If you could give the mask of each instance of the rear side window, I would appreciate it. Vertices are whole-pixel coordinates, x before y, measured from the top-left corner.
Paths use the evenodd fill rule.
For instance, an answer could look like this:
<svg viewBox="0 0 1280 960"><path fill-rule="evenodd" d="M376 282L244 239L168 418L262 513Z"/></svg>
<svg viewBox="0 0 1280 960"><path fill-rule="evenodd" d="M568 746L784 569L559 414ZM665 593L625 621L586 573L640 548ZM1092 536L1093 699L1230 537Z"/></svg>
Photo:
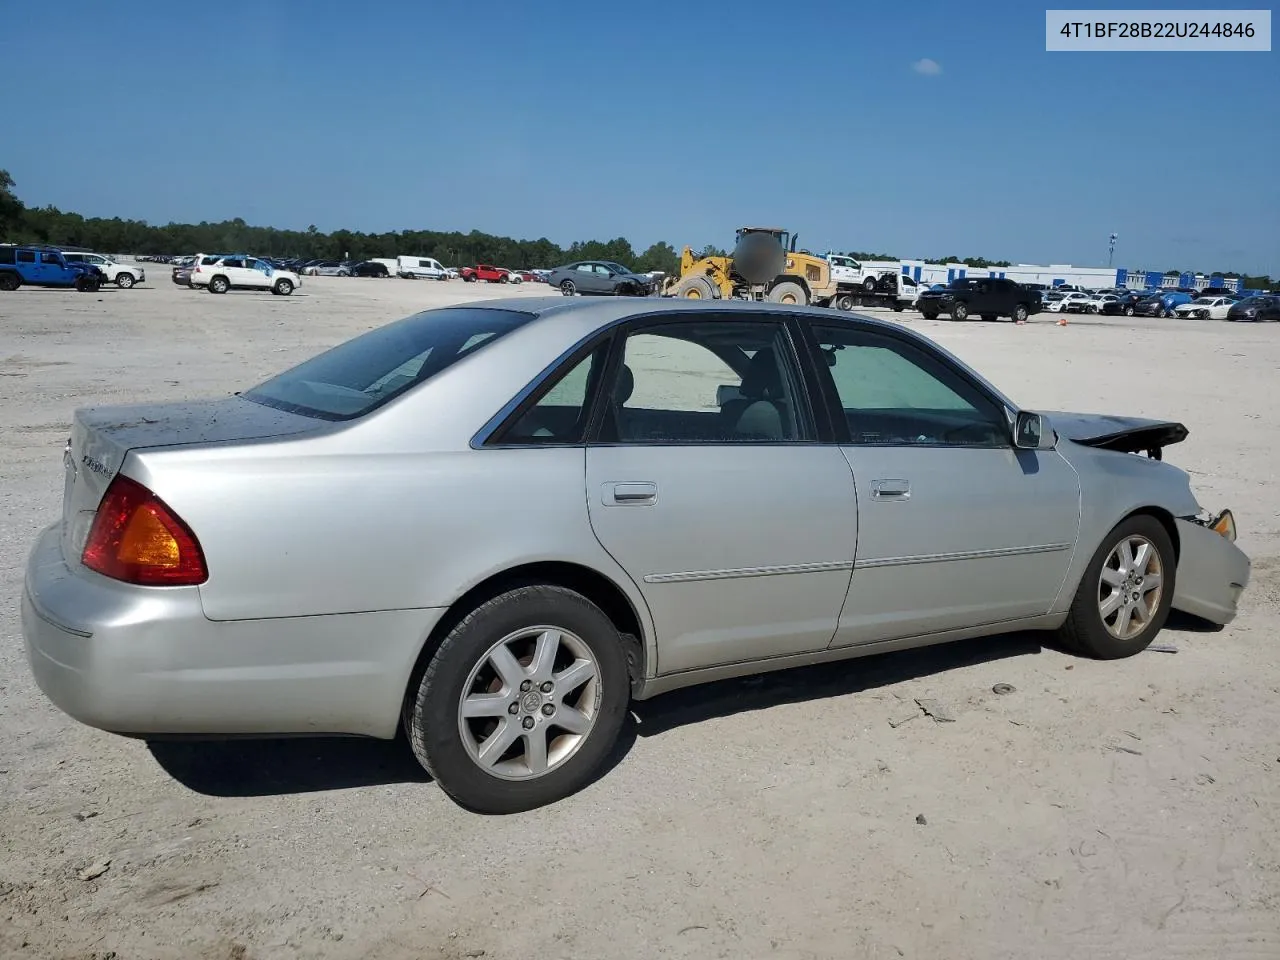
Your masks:
<svg viewBox="0 0 1280 960"><path fill-rule="evenodd" d="M33 251L25 250L20 250L17 254L17 262L22 263L30 263L34 264L36 261L35 253Z"/></svg>
<svg viewBox="0 0 1280 960"><path fill-rule="evenodd" d="M11 247L0 247L0 264L15 264L15 250Z"/></svg>
<svg viewBox="0 0 1280 960"><path fill-rule="evenodd" d="M328 420L350 420L366 414L535 318L534 314L518 311L457 307L425 311L368 332L343 343L243 393L246 399L287 411Z"/></svg>

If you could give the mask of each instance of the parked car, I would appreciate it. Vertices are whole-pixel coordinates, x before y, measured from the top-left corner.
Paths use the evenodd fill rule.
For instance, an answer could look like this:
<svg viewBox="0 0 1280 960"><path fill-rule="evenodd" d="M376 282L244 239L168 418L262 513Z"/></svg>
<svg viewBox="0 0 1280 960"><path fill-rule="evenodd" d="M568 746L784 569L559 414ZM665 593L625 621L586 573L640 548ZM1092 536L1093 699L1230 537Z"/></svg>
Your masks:
<svg viewBox="0 0 1280 960"><path fill-rule="evenodd" d="M60 251L48 248L40 248L11 245L0 245L0 291L13 291L24 285L47 287L67 287L83 292L97 292L106 276L92 264L81 262L68 262Z"/></svg>
<svg viewBox="0 0 1280 960"><path fill-rule="evenodd" d="M64 252L63 256L70 264L76 262L93 264L104 274L106 282L113 283L123 289L128 289L139 283L145 282L145 269L137 264L123 264L105 255L88 252Z"/></svg>
<svg viewBox="0 0 1280 960"><path fill-rule="evenodd" d="M554 268L548 274L546 282L558 288L562 295L589 294L627 296L647 296L655 290L654 282L644 275L635 273L620 264L608 261L581 261Z"/></svg>
<svg viewBox="0 0 1280 960"><path fill-rule="evenodd" d="M263 260L242 255L212 256L200 254L196 258L190 278L190 285L194 288L206 287L211 293L223 294L232 289L256 289L269 290L275 295L288 296L302 283L297 273L275 269Z"/></svg>
<svg viewBox="0 0 1280 960"><path fill-rule="evenodd" d="M447 271L439 261L428 257L410 257L402 256L397 258L396 275L401 278L414 279L422 278L443 281L450 279Z"/></svg>
<svg viewBox="0 0 1280 960"><path fill-rule="evenodd" d="M303 269L302 274L309 276L347 277L352 275L352 264L339 261L322 261L318 263L311 263Z"/></svg>
<svg viewBox="0 0 1280 960"><path fill-rule="evenodd" d="M1235 298L1221 297L1200 297L1176 307L1174 313L1175 317L1185 319L1200 319L1225 320L1230 307L1236 303Z"/></svg>
<svg viewBox="0 0 1280 960"><path fill-rule="evenodd" d="M195 256L176 259L173 264L171 272L171 278L173 283L181 286L190 286L190 276L193 269L196 258Z"/></svg>
<svg viewBox="0 0 1280 960"><path fill-rule="evenodd" d="M935 319L945 312L952 320L965 321L971 314L980 316L985 320L995 320L1001 317L1008 317L1019 323L1025 322L1028 317L1041 311L1042 301L1040 292L1025 287L1011 280L1000 278L957 278L942 290L923 292L918 301L918 310L928 319Z"/></svg>
<svg viewBox="0 0 1280 960"><path fill-rule="evenodd" d="M508 271L503 268L485 264L480 264L475 266L462 268L460 272L462 279L467 282L475 282L480 281L502 283L510 283Z"/></svg>
<svg viewBox="0 0 1280 960"><path fill-rule="evenodd" d="M1225 319L1235 322L1271 322L1280 321L1280 295L1273 294L1250 297L1233 304L1228 311Z"/></svg>
<svg viewBox="0 0 1280 960"><path fill-rule="evenodd" d="M1149 291L1131 291L1120 294L1114 301L1109 301L1101 305L1100 313L1107 315L1123 315L1133 317L1137 311L1138 304L1151 295Z"/></svg>
<svg viewBox="0 0 1280 960"><path fill-rule="evenodd" d="M1158 311L1153 315L1164 317L1173 317L1177 307L1191 302L1198 296L1198 292L1179 289L1171 291L1167 290L1161 293L1158 303Z"/></svg>
<svg viewBox="0 0 1280 960"><path fill-rule="evenodd" d="M514 282L517 276L520 282L537 282L539 278L535 272L530 270L518 269L514 270L508 269L508 272Z"/></svg>
<svg viewBox="0 0 1280 960"><path fill-rule="evenodd" d="M361 262L355 265L352 270L353 275L359 277L368 277L389 278L391 274L386 264L380 261L372 260Z"/></svg>
<svg viewBox="0 0 1280 960"><path fill-rule="evenodd" d="M40 689L67 714L91 726L133 736L351 734L392 739L403 726L413 753L447 794L474 811L515 812L555 801L586 785L606 764L631 701L700 682L977 636L1041 628L1089 657L1114 660L1144 651L1174 609L1221 624L1232 621L1251 572L1229 511L1206 515L1182 472L1160 453L1188 435L1180 422L1025 410L936 343L895 324L822 309L724 301L585 302L548 298L436 308L369 331L232 397L75 410L64 461L62 518L37 535L26 569L21 618L28 660Z"/></svg>
<svg viewBox="0 0 1280 960"><path fill-rule="evenodd" d="M1110 304L1118 304L1120 299L1118 295L1108 292L1100 292L1092 295L1086 302L1085 307L1087 312L1095 314L1100 314L1104 312L1104 307Z"/></svg>
<svg viewBox="0 0 1280 960"><path fill-rule="evenodd" d="M1089 294L1079 291L1068 291L1061 294L1061 298L1050 307L1051 312L1064 313L1086 313L1091 297Z"/></svg>

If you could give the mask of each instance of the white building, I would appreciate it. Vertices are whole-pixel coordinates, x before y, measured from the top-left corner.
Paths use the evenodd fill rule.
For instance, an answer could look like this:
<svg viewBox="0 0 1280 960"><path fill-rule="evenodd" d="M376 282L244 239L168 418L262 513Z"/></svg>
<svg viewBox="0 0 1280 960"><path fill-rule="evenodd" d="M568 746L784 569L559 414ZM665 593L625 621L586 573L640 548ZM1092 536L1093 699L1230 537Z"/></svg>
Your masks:
<svg viewBox="0 0 1280 960"><path fill-rule="evenodd" d="M960 278L994 277L1010 279L1022 283L1040 284L1049 287L1071 284L1090 289L1121 287L1138 290L1163 287L1169 288L1184 287L1192 288L1221 287L1240 293L1240 279L1190 272L1166 276L1162 272L1096 267L1078 267L1068 264L1017 264L1006 267L971 267L961 263L933 264L908 259L899 261L863 261L865 268L905 273L924 285L945 284Z"/></svg>

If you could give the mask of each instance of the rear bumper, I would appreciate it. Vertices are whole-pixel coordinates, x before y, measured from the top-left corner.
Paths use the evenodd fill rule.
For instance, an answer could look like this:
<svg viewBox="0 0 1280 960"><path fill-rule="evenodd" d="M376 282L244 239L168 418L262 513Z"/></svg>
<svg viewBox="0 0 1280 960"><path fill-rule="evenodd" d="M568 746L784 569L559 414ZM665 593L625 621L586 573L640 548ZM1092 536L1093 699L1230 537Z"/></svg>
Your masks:
<svg viewBox="0 0 1280 960"><path fill-rule="evenodd" d="M209 735L352 734L389 738L395 735L406 684L424 640L443 610L433 609L222 622L205 618L197 587L143 588L120 583L64 562L60 545L60 524L42 531L28 561L21 616L28 660L39 688L61 710L84 724L125 735Z"/></svg>
<svg viewBox="0 0 1280 960"><path fill-rule="evenodd" d="M1173 608L1221 625L1228 624L1236 617L1239 597L1250 582L1251 561L1234 543L1205 527L1179 518L1176 522L1180 548Z"/></svg>

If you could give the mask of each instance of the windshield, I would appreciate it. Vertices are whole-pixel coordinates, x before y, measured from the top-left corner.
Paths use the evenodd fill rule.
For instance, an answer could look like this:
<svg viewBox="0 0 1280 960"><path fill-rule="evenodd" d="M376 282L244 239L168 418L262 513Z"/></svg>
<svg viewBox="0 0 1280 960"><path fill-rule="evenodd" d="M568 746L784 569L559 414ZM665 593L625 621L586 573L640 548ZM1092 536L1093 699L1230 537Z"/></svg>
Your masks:
<svg viewBox="0 0 1280 960"><path fill-rule="evenodd" d="M366 414L532 319L534 314L507 310L460 307L425 311L368 332L343 343L243 393L245 399L294 413L330 420L349 420Z"/></svg>
<svg viewBox="0 0 1280 960"><path fill-rule="evenodd" d="M1201 297L1194 300L1194 304L1203 304L1208 305L1214 303L1214 299Z"/></svg>

